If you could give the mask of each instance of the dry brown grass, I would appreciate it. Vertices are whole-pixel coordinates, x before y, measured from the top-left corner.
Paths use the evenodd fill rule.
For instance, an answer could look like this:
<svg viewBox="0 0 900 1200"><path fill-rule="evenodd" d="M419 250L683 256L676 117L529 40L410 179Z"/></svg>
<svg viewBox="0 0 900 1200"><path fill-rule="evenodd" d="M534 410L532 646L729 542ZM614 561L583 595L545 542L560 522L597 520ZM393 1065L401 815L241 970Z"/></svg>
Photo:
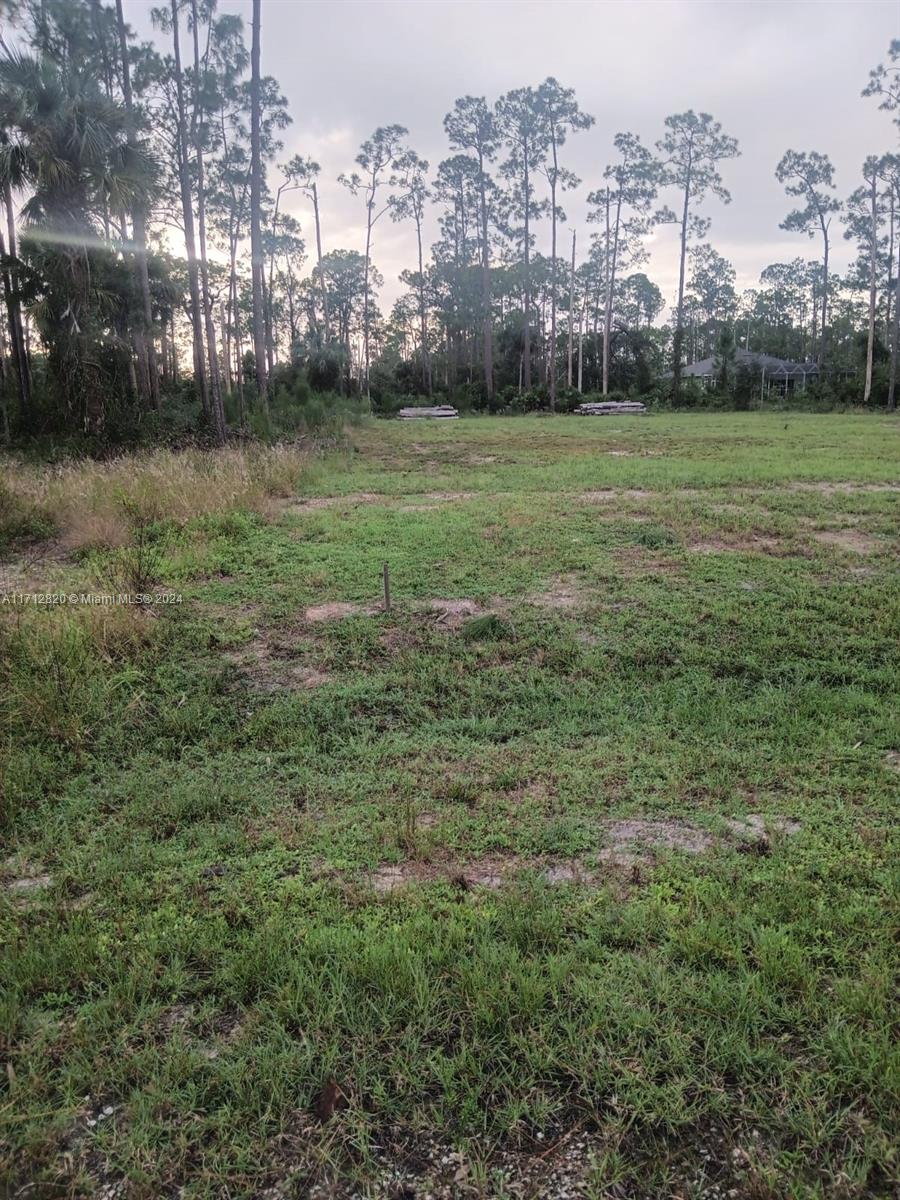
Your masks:
<svg viewBox="0 0 900 1200"><path fill-rule="evenodd" d="M51 517L64 548L71 551L89 547L112 548L127 545L136 514L143 520L172 520L181 524L197 516L243 508L267 513L272 499L294 495L300 475L309 462L309 450L293 446L251 446L212 451L198 450L164 450L128 455L106 462L84 460L57 466L34 467L8 460L1 465L6 490Z"/></svg>

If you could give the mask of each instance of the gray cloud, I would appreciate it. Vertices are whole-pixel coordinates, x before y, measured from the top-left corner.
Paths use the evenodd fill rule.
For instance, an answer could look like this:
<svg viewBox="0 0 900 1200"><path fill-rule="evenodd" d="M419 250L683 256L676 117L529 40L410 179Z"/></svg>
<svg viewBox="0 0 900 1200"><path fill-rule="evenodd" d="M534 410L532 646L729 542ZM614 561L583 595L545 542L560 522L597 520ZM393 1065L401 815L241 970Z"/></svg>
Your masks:
<svg viewBox="0 0 900 1200"><path fill-rule="evenodd" d="M779 0L727 3L686 0L516 2L500 0L262 0L263 70L277 78L289 101L294 124L284 134L284 157L302 151L322 163L321 197L325 248L364 248L363 206L335 182L339 172L351 169L359 144L379 124L400 123L409 127L409 143L435 167L449 152L441 122L456 97L469 93L494 99L505 91L553 75L576 90L581 107L596 117L595 128L571 138L564 160L585 182L563 202L583 248L588 242L585 196L598 183L616 132L630 129L651 145L660 136L665 115L688 108L711 112L740 143L743 156L724 165L723 174L734 199L729 207L712 199L704 209L712 219L711 243L736 265L739 286L753 286L767 263L817 253L816 244L777 228L789 204L774 176L775 165L787 147L825 151L835 163L840 196L856 188L863 158L897 147L898 136L887 114L859 96L872 66L884 59L890 38L900 36L899 0ZM412 228L392 225L386 216L377 228L372 258L386 279L381 301L386 309L402 290L396 276L415 261ZM653 243L648 271L670 299L677 279L674 232L661 229ZM150 36L149 3L125 0L128 18L142 36ZM250 0L220 0L221 10L242 13L249 30ZM297 195L289 203L311 240L311 219ZM852 252L839 237L834 264L841 271Z"/></svg>

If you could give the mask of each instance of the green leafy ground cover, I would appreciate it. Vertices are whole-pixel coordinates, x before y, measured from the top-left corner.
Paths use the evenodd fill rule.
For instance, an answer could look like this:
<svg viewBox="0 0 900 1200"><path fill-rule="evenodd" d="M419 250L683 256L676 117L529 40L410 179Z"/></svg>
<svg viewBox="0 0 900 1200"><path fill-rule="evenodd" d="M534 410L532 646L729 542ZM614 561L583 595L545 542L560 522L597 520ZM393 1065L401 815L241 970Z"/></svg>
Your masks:
<svg viewBox="0 0 900 1200"><path fill-rule="evenodd" d="M112 612L16 609L2 616L4 850L0 894L4 950L0 1013L6 1071L0 1115L0 1172L10 1197L265 1197L319 1196L882 1197L897 1187L896 822L899 776L897 544L900 424L885 417L750 415L466 420L446 425L380 423L353 431L353 451L314 462L269 518L241 511L153 526L152 570L183 602ZM97 551L76 562L54 559L54 579L109 578L115 553ZM391 564L394 611L378 611L382 561Z"/></svg>

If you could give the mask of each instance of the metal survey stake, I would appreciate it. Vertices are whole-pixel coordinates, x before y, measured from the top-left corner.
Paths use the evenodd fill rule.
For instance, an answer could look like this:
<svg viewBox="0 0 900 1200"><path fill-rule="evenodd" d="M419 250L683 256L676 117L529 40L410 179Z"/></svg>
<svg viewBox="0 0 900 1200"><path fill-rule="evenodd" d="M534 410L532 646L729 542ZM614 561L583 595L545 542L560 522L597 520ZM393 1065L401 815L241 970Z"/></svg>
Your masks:
<svg viewBox="0 0 900 1200"><path fill-rule="evenodd" d="M391 612L390 579L390 574L388 562L386 560L383 564L383 581L384 603L384 612Z"/></svg>

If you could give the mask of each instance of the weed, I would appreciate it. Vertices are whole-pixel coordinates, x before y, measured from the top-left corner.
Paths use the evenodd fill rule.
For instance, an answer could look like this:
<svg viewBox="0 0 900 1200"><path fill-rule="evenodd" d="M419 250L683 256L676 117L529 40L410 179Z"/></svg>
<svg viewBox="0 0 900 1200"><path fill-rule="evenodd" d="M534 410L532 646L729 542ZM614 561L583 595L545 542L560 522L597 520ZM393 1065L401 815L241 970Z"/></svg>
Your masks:
<svg viewBox="0 0 900 1200"><path fill-rule="evenodd" d="M474 642L507 639L512 636L512 629L509 623L497 615L489 613L469 620L463 626L461 632L462 636L465 640Z"/></svg>

